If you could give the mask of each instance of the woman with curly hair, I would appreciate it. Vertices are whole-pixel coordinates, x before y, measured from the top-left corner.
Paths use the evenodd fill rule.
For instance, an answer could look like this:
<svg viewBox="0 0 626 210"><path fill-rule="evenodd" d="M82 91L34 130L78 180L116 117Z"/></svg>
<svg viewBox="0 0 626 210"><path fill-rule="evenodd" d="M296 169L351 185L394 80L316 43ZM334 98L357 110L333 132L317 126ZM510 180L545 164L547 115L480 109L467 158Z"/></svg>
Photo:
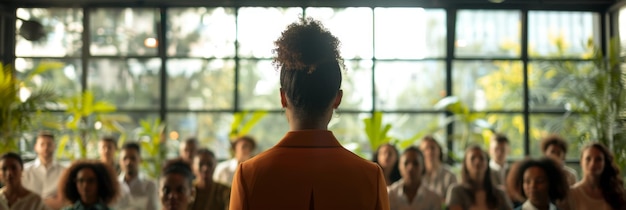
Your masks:
<svg viewBox="0 0 626 210"><path fill-rule="evenodd" d="M522 205L516 208L516 210L556 210L561 201L566 198L569 186L565 178L565 173L553 159L543 158L538 160L528 159L520 162L515 165L508 177L508 190L517 196L526 200Z"/></svg>
<svg viewBox="0 0 626 210"><path fill-rule="evenodd" d="M60 180L59 187L59 192L65 200L72 204L62 209L64 210L82 210L86 209L105 210L109 210L112 203L118 195L120 190L120 185L116 178L115 173L111 167L99 161L86 160L74 161L65 172Z"/></svg>
<svg viewBox="0 0 626 210"><path fill-rule="evenodd" d="M599 210L626 210L626 202L625 191L623 187L623 183L618 165L615 162L613 156L605 146L599 143L593 143L586 146L582 149L580 162L583 173L583 179L574 185L573 185L569 193L569 204L571 209L575 209L586 210L590 209Z"/></svg>
<svg viewBox="0 0 626 210"><path fill-rule="evenodd" d="M0 156L0 183L5 186L0 189L0 209L3 210L48 210L48 209L43 202L40 196L26 189L21 182L23 166L23 161L19 155L10 151Z"/></svg>
<svg viewBox="0 0 626 210"><path fill-rule="evenodd" d="M401 177L398 164L399 160L399 153L395 146L391 144L387 143L380 146L373 155L372 161L378 164L382 168L385 178L387 186L389 186L400 179Z"/></svg>
<svg viewBox="0 0 626 210"><path fill-rule="evenodd" d="M462 168L462 183L450 187L445 200L449 210L472 210L476 209L485 210L511 210L512 206L510 200L503 190L496 187L492 181L490 169L488 165L489 159L488 155L483 149L478 146L470 146L465 151Z"/></svg>
<svg viewBox="0 0 626 210"><path fill-rule="evenodd" d="M328 128L334 109L338 108L343 95L341 87L343 62L338 49L339 40L334 36L317 21L303 18L299 22L289 25L276 42L275 56L275 64L280 70L280 100L291 130L272 148L240 164L234 177L231 194L230 210L247 209L389 209L385 178L380 167L374 163L361 158L343 147Z"/></svg>

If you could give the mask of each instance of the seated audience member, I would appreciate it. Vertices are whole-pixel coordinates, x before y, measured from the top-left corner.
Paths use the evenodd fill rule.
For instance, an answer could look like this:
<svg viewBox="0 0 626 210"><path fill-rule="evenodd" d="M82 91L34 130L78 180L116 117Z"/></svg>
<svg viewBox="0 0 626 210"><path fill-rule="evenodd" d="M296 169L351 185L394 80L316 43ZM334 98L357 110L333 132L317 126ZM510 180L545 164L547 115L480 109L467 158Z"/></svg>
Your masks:
<svg viewBox="0 0 626 210"><path fill-rule="evenodd" d="M462 183L453 186L449 189L446 202L449 210L472 210L476 209L485 210L512 210L512 205L508 197L503 190L496 187L492 182L490 169L488 165L489 159L488 154L478 146L470 146L465 152L462 168Z"/></svg>
<svg viewBox="0 0 626 210"><path fill-rule="evenodd" d="M626 209L626 194L623 186L623 182L618 165L615 162L613 156L605 146L599 143L592 143L584 147L581 151L581 158L580 162L583 173L583 179L572 186L568 194L568 199L569 209L576 210L622 210Z"/></svg>
<svg viewBox="0 0 626 210"><path fill-rule="evenodd" d="M492 178L495 185L504 189L506 184L506 178L509 168L507 161L507 157L510 151L509 138L502 134L496 134L491 137L489 153L490 153L491 161L489 162L489 166L492 172Z"/></svg>
<svg viewBox="0 0 626 210"><path fill-rule="evenodd" d="M508 190L514 193L518 196L527 200L522 205L517 207L516 210L558 210L557 205L562 203L565 198L569 188L568 182L564 179L565 175L560 165L553 160L548 158L544 158L539 160L529 159L517 163L508 177Z"/></svg>
<svg viewBox="0 0 626 210"><path fill-rule="evenodd" d="M0 182L3 186L0 190L0 210L47 210L49 209L43 202L40 196L30 191L23 186L21 181L22 177L23 161L18 154L10 152L11 153L6 153L0 156Z"/></svg>
<svg viewBox="0 0 626 210"><path fill-rule="evenodd" d="M236 170L239 164L240 163L247 160L251 158L256 147L256 141L252 137L248 136L238 137L230 146L234 153L234 158L222 162L217 165L213 177L215 181L226 185L231 187L233 177Z"/></svg>
<svg viewBox="0 0 626 210"><path fill-rule="evenodd" d="M456 175L452 172L444 165L443 160L443 153L441 145L431 136L425 136L422 140L419 146L420 149L424 155L426 171L423 178L423 183L431 190L439 195L443 199L442 203L446 198L449 187L457 183L457 179Z"/></svg>
<svg viewBox="0 0 626 210"><path fill-rule="evenodd" d="M552 135L545 138L541 141L541 149L545 156L548 157L553 158L565 172L566 178L570 186L576 183L578 179L577 172L573 169L565 165L565 160L568 146L566 141L562 138L556 135Z"/></svg>
<svg viewBox="0 0 626 210"><path fill-rule="evenodd" d="M373 155L372 161L379 164L383 171L385 178L387 186L389 186L400 179L401 177L399 169L398 162L399 154L397 149L393 145L389 144L384 144L379 147Z"/></svg>
<svg viewBox="0 0 626 210"><path fill-rule="evenodd" d="M116 179L115 173L111 167L99 161L81 160L72 163L61 178L59 185L59 191L62 195L71 205L65 207L64 210L84 210L88 209L105 210L113 209L109 207L119 194L119 189L120 185Z"/></svg>
<svg viewBox="0 0 626 210"><path fill-rule="evenodd" d="M204 148L198 150L197 155L196 153L192 167L196 178L195 181L195 198L192 205L190 206L189 210L228 210L228 207L230 195L230 188L223 184L214 182L212 178L216 163L216 161L214 153L208 149Z"/></svg>
<svg viewBox="0 0 626 210"><path fill-rule="evenodd" d="M195 154L197 153L198 145L198 140L194 137L189 137L180 143L179 148L179 159L188 164L190 168Z"/></svg>
<svg viewBox="0 0 626 210"><path fill-rule="evenodd" d="M120 151L120 159L121 173L118 178L118 180L123 186L128 189L129 198L128 201L127 206L118 208L129 210L158 209L158 195L156 183L151 180L146 179L140 172L139 168L142 161L140 145L134 142L132 143L127 143L123 145Z"/></svg>
<svg viewBox="0 0 626 210"><path fill-rule="evenodd" d="M169 161L164 165L160 180L160 188L159 192L161 203L163 210L187 210L189 205L193 199L194 189L192 183L194 178L192 172L187 163L179 159Z"/></svg>
<svg viewBox="0 0 626 210"><path fill-rule="evenodd" d="M400 164L399 168L402 178L398 181L392 184L389 188L389 201L391 210L402 210L406 209L423 210L440 210L442 204L440 196L423 185L422 180L422 176L425 172L425 168L424 164L423 155L417 147L410 147L405 149L400 158Z"/></svg>
<svg viewBox="0 0 626 210"><path fill-rule="evenodd" d="M63 200L57 193L58 182L65 169L61 164L54 160L54 153L56 148L54 136L52 133L43 131L38 134L34 147L34 150L37 155L36 159L25 164L22 174L22 183L25 188L41 196L45 204L52 209L60 209L63 205Z"/></svg>
<svg viewBox="0 0 626 210"><path fill-rule="evenodd" d="M113 168L115 173L119 174L121 170L116 158L115 157L117 150L117 141L115 138L111 137L102 137L98 143L98 150L99 156L101 161L107 165Z"/></svg>

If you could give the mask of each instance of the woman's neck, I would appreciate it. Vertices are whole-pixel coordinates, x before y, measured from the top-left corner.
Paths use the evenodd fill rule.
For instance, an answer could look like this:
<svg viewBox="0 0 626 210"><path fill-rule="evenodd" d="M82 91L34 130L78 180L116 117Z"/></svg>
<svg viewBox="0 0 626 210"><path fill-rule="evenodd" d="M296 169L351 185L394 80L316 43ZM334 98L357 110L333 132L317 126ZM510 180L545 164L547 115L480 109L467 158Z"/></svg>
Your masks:
<svg viewBox="0 0 626 210"><path fill-rule="evenodd" d="M550 204L550 202L548 198L546 197L539 200L529 200L530 203L539 210L549 210Z"/></svg>
<svg viewBox="0 0 626 210"><path fill-rule="evenodd" d="M19 195L25 192L25 188L20 184L19 184L15 186L9 185L7 185L3 187L3 192L7 197L10 196L14 196Z"/></svg>
<svg viewBox="0 0 626 210"><path fill-rule="evenodd" d="M432 174L436 172L439 169L440 165L441 165L439 161L430 161L425 164L427 173Z"/></svg>
<svg viewBox="0 0 626 210"><path fill-rule="evenodd" d="M84 198L82 199L81 200L82 204L86 207L91 207L97 204L95 203L98 203L98 199L96 198Z"/></svg>
<svg viewBox="0 0 626 210"><path fill-rule="evenodd" d="M587 175L585 175L581 181L581 184L586 187L588 187L591 189L598 189L600 184L600 180L599 176Z"/></svg>
<svg viewBox="0 0 626 210"><path fill-rule="evenodd" d="M209 180L198 179L198 181L196 183L196 187L200 189L207 189L211 188L211 187L213 184L213 182L211 178L209 176Z"/></svg>
<svg viewBox="0 0 626 210"><path fill-rule="evenodd" d="M328 127L328 123L317 121L312 122L303 120L295 120L291 122L290 123L290 129L291 131L308 130L328 130L327 125Z"/></svg>

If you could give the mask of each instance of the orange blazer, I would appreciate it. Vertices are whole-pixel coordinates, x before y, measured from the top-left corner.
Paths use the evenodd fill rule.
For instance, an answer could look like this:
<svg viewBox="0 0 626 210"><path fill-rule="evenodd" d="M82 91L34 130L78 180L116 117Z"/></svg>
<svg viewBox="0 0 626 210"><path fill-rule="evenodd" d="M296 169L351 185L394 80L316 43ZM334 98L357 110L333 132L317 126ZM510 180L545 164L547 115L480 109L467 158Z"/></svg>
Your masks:
<svg viewBox="0 0 626 210"><path fill-rule="evenodd" d="M342 147L332 133L326 130L289 131L277 145L251 159L240 164L234 176L231 191L230 210L280 210L284 209L295 210L331 209L380 210L389 210L389 204L385 181L382 171L379 166L358 156Z"/></svg>

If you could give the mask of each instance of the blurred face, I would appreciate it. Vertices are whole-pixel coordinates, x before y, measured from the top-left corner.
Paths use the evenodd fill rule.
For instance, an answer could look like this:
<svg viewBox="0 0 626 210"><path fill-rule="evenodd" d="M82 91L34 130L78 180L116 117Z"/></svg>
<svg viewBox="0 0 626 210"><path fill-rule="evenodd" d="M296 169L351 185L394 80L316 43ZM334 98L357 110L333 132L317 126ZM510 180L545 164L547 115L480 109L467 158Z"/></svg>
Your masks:
<svg viewBox="0 0 626 210"><path fill-rule="evenodd" d="M536 204L540 203L544 203L550 199L548 199L549 193L549 188L548 179L547 175L543 169L535 166L536 167L531 167L526 170L523 175L523 189L526 196L531 202Z"/></svg>
<svg viewBox="0 0 626 210"><path fill-rule="evenodd" d="M102 140L98 142L98 149L100 157L107 161L113 161L114 159L115 154L116 150L116 146L113 142L107 141L102 141Z"/></svg>
<svg viewBox="0 0 626 210"><path fill-rule="evenodd" d="M565 158L565 152L558 146L554 144L551 144L546 148L545 155L548 157L553 159L559 163L562 163Z"/></svg>
<svg viewBox="0 0 626 210"><path fill-rule="evenodd" d="M197 150L197 144L192 142L185 142L180 146L179 151L180 155L183 160L189 163L194 160L193 159L193 158Z"/></svg>
<svg viewBox="0 0 626 210"><path fill-rule="evenodd" d="M139 169L139 165L141 161L141 159L140 155L138 151L134 149L123 149L120 154L120 164L122 171L129 175L134 176L138 174Z"/></svg>
<svg viewBox="0 0 626 210"><path fill-rule="evenodd" d="M83 202L96 201L99 199L98 193L98 186L97 177L95 173L92 169L88 168L84 168L77 172L76 182L76 186Z"/></svg>
<svg viewBox="0 0 626 210"><path fill-rule="evenodd" d="M388 168L393 167L393 164L398 161L398 159L397 155L391 145L383 145L379 150L378 155L377 153L378 162L382 168Z"/></svg>
<svg viewBox="0 0 626 210"><path fill-rule="evenodd" d="M438 162L440 161L439 156L440 158L440 151L436 143L430 140L425 140L427 141L422 141L422 142L419 147L423 154L424 154L424 158L426 162Z"/></svg>
<svg viewBox="0 0 626 210"><path fill-rule="evenodd" d="M191 199L192 189L188 181L183 175L177 174L169 174L162 178L161 185L160 196L162 205L164 210L186 210L188 204Z"/></svg>
<svg viewBox="0 0 626 210"><path fill-rule="evenodd" d="M486 171L487 167L487 159L484 154L480 149L471 149L473 150L469 150L466 154L465 163L470 176L474 179L482 178L484 175Z"/></svg>
<svg viewBox="0 0 626 210"><path fill-rule="evenodd" d="M211 156L207 154L202 154L200 155L196 155L195 159L194 157L193 168L194 174L199 178L203 180L211 180L213 175L214 170L216 165L216 159Z"/></svg>
<svg viewBox="0 0 626 210"><path fill-rule="evenodd" d="M18 160L17 160L13 158L6 158L2 160L0 160L0 182L4 184L5 185L15 187L21 185L21 182L22 168Z"/></svg>
<svg viewBox="0 0 626 210"><path fill-rule="evenodd" d="M585 175L600 176L604 169L605 165L605 158L602 152L599 150L593 147L590 148L585 150L582 155L581 166L583 170Z"/></svg>
<svg viewBox="0 0 626 210"><path fill-rule="evenodd" d="M253 147L251 143L249 141L245 140L240 140L235 146L235 157L240 161L244 161L250 158L252 154Z"/></svg>
<svg viewBox="0 0 626 210"><path fill-rule="evenodd" d="M421 180L421 176L423 172L424 169L423 162L417 152L413 151L408 151L401 156L399 164L399 169L403 179L405 180L412 181L417 181Z"/></svg>
<svg viewBox="0 0 626 210"><path fill-rule="evenodd" d="M51 160L53 157L55 149L55 143L53 139L48 137L44 137L42 136L37 138L34 150L37 153L38 157L47 160Z"/></svg>
<svg viewBox="0 0 626 210"><path fill-rule="evenodd" d="M508 155L509 150L509 146L508 143L497 142L495 140L491 142L490 149L490 154L491 156L497 163L502 165L506 162L506 158Z"/></svg>

